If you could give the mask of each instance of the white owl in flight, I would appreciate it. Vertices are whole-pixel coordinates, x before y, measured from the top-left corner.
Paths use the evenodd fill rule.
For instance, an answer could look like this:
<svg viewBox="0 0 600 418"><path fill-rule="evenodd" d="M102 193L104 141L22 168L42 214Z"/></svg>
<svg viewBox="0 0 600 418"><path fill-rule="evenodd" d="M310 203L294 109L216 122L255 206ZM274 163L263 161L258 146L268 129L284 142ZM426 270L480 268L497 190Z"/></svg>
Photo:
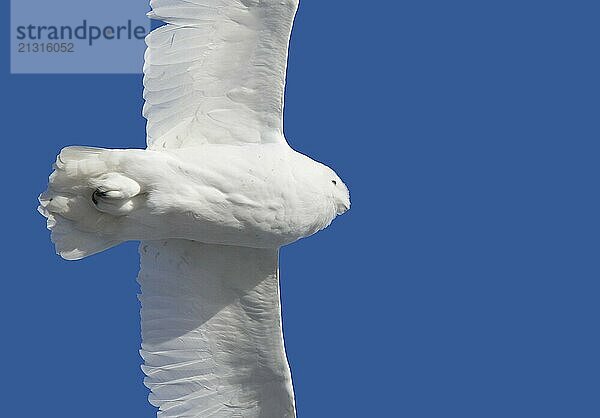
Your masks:
<svg viewBox="0 0 600 418"><path fill-rule="evenodd" d="M336 216L350 209L349 191L333 170L289 148L283 133L283 105L289 38L299 0L151 0L151 17L168 23L148 35L144 71L148 148L115 150L79 147L65 147L57 158L47 191L40 196L40 212L46 217L57 252L67 260L81 259L128 240L140 240L141 261L142 351L150 402L159 408L158 417L256 417L270 418L295 417L294 394L282 336L278 268L278 248L326 228Z"/></svg>

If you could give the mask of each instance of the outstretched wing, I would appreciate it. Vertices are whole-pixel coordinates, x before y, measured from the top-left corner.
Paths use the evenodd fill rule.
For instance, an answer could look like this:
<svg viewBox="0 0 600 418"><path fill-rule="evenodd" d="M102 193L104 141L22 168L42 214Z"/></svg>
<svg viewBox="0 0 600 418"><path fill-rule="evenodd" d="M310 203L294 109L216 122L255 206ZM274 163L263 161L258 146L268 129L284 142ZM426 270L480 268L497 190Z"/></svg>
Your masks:
<svg viewBox="0 0 600 418"><path fill-rule="evenodd" d="M206 244L182 240L168 240L160 242L141 242L141 270L138 278L142 289L142 354L151 403L159 408L158 417L295 417L294 400L290 373L283 344L279 295L278 251ZM288 45L298 0L151 0L151 17L168 22L148 35L144 72L144 114L148 120L148 147L153 149L190 147L207 143L239 144L283 141L283 107Z"/></svg>
<svg viewBox="0 0 600 418"><path fill-rule="evenodd" d="M283 141L283 105L289 38L299 0L151 0L151 17L168 23L148 34L144 71L144 116L148 119L147 140L149 148L179 148L207 143L220 143L235 144Z"/></svg>
<svg viewBox="0 0 600 418"><path fill-rule="evenodd" d="M201 417L295 417L294 400L290 374L282 339L278 271L278 250L209 245L182 240L168 240L159 242L145 242L140 245L141 269L138 279L141 286L142 346L141 354L144 359L145 384L151 389L150 402L159 408L158 418Z"/></svg>

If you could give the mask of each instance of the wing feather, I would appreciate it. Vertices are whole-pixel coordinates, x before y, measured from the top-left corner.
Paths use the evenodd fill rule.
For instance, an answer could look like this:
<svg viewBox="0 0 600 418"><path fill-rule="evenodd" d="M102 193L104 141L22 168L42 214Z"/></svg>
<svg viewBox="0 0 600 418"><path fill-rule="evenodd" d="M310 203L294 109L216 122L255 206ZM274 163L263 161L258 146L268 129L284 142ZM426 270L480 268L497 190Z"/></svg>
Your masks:
<svg viewBox="0 0 600 418"><path fill-rule="evenodd" d="M211 143L241 144L283 141L283 116L284 94L289 38L299 0L152 0L150 17L168 22L148 35L144 71L144 115L147 119L147 140L149 148L178 148Z"/></svg>
<svg viewBox="0 0 600 418"><path fill-rule="evenodd" d="M151 391L149 401L159 408L158 416L162 418L187 417L228 417L238 413L245 417L295 417L294 402L290 373L286 358L281 330L278 272L278 251L202 244L183 240L169 240L158 242L143 242L140 247L141 269L138 279L141 286L142 347L141 354L145 364L141 367L146 375L145 383Z"/></svg>

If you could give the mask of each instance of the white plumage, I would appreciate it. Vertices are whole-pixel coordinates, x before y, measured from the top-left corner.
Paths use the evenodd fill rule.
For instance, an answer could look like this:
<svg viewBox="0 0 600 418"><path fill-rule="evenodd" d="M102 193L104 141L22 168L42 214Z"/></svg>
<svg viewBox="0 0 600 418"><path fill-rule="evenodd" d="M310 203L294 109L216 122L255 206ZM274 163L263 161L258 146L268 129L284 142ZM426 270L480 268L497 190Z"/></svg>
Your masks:
<svg viewBox="0 0 600 418"><path fill-rule="evenodd" d="M299 0L151 0L153 10L149 16L168 22L148 36L144 72L145 100L144 114L148 119L148 147L153 148L178 148L206 143L238 144L280 142L283 138L283 106L288 47L293 22Z"/></svg>
<svg viewBox="0 0 600 418"><path fill-rule="evenodd" d="M278 248L325 228L350 206L348 189L331 169L291 149L283 137L283 99L289 37L298 2L294 0L151 0L152 16L168 23L149 34L144 78L148 141L148 150L113 150L79 147L65 147L57 158L47 191L40 196L40 211L47 219L58 254L67 259L80 259L128 240L140 240L141 259L142 351L150 402L159 408L158 417L295 417L294 397L282 337L279 295Z"/></svg>

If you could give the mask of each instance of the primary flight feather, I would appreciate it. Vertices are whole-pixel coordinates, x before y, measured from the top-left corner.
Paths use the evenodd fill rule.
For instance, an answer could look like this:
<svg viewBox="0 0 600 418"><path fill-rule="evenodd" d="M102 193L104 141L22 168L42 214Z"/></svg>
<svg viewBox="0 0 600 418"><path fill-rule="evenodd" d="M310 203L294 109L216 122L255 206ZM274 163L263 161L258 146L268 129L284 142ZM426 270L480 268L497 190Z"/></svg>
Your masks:
<svg viewBox="0 0 600 418"><path fill-rule="evenodd" d="M46 191L40 197L40 212L45 216L58 253L68 260L78 260L129 240L140 240L141 259L142 351L150 402L159 408L158 417L295 417L294 395L282 337L279 289L278 248L324 229L350 206L349 191L333 170L289 148L283 133L283 102L289 39L298 0L151 0L151 17L167 22L148 36L144 70L144 114L147 118L147 150L115 150L69 146L59 153Z"/></svg>

